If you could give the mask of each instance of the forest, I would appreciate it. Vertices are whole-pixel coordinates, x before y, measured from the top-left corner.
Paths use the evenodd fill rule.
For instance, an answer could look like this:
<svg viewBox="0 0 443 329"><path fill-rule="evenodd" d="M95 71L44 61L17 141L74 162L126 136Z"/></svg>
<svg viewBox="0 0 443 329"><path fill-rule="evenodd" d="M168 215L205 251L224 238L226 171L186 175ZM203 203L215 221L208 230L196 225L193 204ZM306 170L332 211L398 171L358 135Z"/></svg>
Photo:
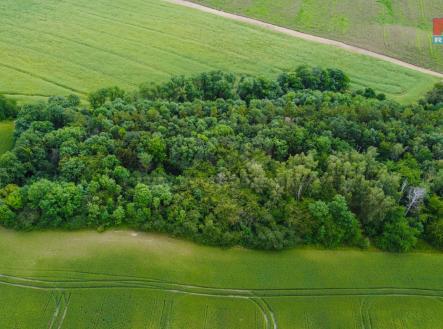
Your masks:
<svg viewBox="0 0 443 329"><path fill-rule="evenodd" d="M443 247L443 84L438 84L416 104L402 105L371 89L351 90L349 77L340 70L302 66L282 73L275 79L213 71L190 77L177 76L164 83L143 85L135 92L127 92L117 87L104 88L90 94L86 105L78 96L52 97L46 102L27 104L20 107L4 98L0 97L0 119L15 119L14 148L0 156L0 225L18 230L95 228L100 231L120 226L146 231L163 232L207 244L225 246L239 245L261 249L280 249L306 244L334 248L342 246L368 247L373 245L384 250L402 252L413 250L419 240L425 240L439 249Z"/></svg>

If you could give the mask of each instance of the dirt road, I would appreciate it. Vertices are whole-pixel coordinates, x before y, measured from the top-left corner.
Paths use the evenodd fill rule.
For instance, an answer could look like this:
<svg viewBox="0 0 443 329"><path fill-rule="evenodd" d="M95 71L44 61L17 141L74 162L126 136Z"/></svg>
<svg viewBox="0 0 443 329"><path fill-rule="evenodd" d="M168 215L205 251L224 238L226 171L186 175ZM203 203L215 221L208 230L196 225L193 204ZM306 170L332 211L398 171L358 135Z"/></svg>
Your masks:
<svg viewBox="0 0 443 329"><path fill-rule="evenodd" d="M182 0L166 0L166 1L198 10L219 16L257 26L298 38L344 49L351 52L372 57L420 72L438 77L443 79L443 74L421 67L384 55L361 48L353 46L337 41L316 36L300 32L268 23L255 19L250 18L239 15L229 13L194 3L190 1Z"/></svg>

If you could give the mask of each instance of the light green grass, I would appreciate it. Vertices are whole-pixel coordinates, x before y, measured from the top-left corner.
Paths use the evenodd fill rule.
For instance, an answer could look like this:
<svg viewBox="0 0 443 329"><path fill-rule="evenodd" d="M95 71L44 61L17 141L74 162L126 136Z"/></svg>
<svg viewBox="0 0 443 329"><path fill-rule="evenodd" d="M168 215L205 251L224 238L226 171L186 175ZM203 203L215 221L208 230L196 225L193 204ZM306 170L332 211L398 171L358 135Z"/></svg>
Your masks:
<svg viewBox="0 0 443 329"><path fill-rule="evenodd" d="M0 122L0 155L7 151L11 149L13 145L13 136L14 124L13 122L5 121Z"/></svg>
<svg viewBox="0 0 443 329"><path fill-rule="evenodd" d="M443 47L439 45L433 45L431 41L432 35L432 18L441 16L443 5L442 0L380 0L373 1L361 0L231 0L195 0L195 2L271 22L278 25L287 27L344 42L401 59L408 62L443 72Z"/></svg>
<svg viewBox="0 0 443 329"><path fill-rule="evenodd" d="M86 231L73 233L55 232L17 233L0 229L0 328L171 328L204 329L280 328L341 329L366 328L438 329L443 319L443 255L439 253L415 253L403 255L351 250L328 251L308 249L300 249L281 252L261 252L236 248L225 250L201 246L157 235L118 231L100 234Z"/></svg>
<svg viewBox="0 0 443 329"><path fill-rule="evenodd" d="M117 85L127 89L136 88L140 83L150 81L164 81L172 75L183 74L187 75L217 69L274 77L282 70L304 64L342 68L352 77L354 87L369 86L405 103L417 99L436 82L435 78L368 57L354 54L332 47L309 42L165 2L161 0L101 0L95 1L77 0L5 0L0 3L2 15L0 22L0 93L12 95L19 100L29 100L50 95L76 93L83 96L91 91L104 86Z"/></svg>

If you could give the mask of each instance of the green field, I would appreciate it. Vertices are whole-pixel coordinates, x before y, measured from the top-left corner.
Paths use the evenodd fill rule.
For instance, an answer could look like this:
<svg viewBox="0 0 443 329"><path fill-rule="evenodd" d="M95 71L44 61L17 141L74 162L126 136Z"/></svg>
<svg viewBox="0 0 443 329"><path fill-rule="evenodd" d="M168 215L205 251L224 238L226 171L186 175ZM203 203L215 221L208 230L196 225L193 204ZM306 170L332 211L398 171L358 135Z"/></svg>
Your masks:
<svg viewBox="0 0 443 329"><path fill-rule="evenodd" d="M436 78L365 56L357 55L332 47L309 42L179 6L160 0L101 0L95 1L77 0L5 0L0 3L1 16L0 25L0 93L22 100L36 100L55 94L63 95L73 93L84 96L91 91L104 86L116 85L128 89L136 88L140 83L150 81L164 81L172 75L196 73L216 69L227 69L235 72L275 76L282 70L304 64L341 68L349 74L355 87L369 86L398 100L406 102L418 99L436 82Z"/></svg>
<svg viewBox="0 0 443 329"><path fill-rule="evenodd" d="M437 253L416 253L401 255L367 251L346 250L328 251L308 249L299 249L276 253L252 251L239 248L226 250L200 246L187 242L157 235L119 231L100 234L86 231L73 233L55 232L17 233L0 229L0 328L188 328L234 329L251 328L302 328L311 329L324 328L439 329L443 318L443 256Z"/></svg>
<svg viewBox="0 0 443 329"><path fill-rule="evenodd" d="M0 122L0 154L1 154L11 149L13 145L13 140L12 136L13 136L14 125L12 122L6 121L8 122Z"/></svg>
<svg viewBox="0 0 443 329"><path fill-rule="evenodd" d="M196 0L195 2L267 21L279 25L344 42L401 59L408 62L443 72L443 47L432 44L432 19L442 14L443 0L379 0L375 1L357 0L343 0L339 1L327 0L203 0Z"/></svg>

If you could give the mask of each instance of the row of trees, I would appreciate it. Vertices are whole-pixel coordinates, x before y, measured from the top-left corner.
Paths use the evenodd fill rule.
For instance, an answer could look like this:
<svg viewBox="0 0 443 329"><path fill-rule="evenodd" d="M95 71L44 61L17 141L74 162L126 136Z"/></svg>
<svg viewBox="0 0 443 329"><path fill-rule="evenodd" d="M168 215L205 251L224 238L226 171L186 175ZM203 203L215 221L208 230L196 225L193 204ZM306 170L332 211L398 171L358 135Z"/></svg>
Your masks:
<svg viewBox="0 0 443 329"><path fill-rule="evenodd" d="M66 228L128 226L144 230L165 232L216 245L240 244L254 248L277 249L305 243L334 247L345 245L365 247L372 243L386 250L405 251L412 249L420 237L443 248L443 166L442 108L423 100L423 104L402 106L394 102L345 91L349 80L341 71L301 68L295 71L284 73L275 80L241 77L221 72L211 72L191 78L177 78L158 86L142 87L137 95L129 95L117 88L103 89L91 95L91 108L82 107L77 97L53 97L48 102L24 106L17 117L14 149L0 156L0 224L18 229L61 227Z"/></svg>
<svg viewBox="0 0 443 329"><path fill-rule="evenodd" d="M291 91L296 91L310 89L315 90L341 92L349 88L350 79L341 70L335 69L329 69L313 68L306 66L300 66L296 70L281 73L276 80L269 79L264 77L238 76L231 73L216 71L205 73L189 78L182 76L173 77L170 81L160 85L150 84L142 85L140 89L140 93L143 98L152 100L157 99L167 100L177 102L193 101L197 99L212 101L219 99L231 100L243 100L248 103L254 99L276 99L286 94Z"/></svg>

